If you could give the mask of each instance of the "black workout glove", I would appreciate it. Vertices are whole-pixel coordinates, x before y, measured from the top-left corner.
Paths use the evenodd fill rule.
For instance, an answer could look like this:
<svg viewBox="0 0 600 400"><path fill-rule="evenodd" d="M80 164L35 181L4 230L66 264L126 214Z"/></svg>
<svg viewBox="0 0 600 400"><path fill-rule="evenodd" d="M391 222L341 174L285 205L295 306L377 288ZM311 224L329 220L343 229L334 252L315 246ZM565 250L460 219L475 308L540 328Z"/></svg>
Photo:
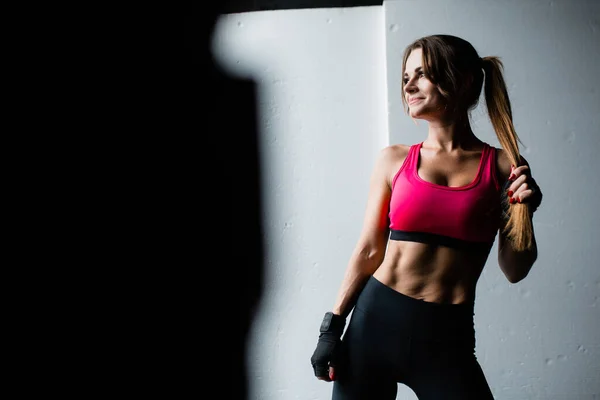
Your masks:
<svg viewBox="0 0 600 400"><path fill-rule="evenodd" d="M341 342L341 338L346 322L345 318L339 315L327 311L320 327L320 332L317 346L311 358L311 362L316 377L329 379L329 366L334 366L339 356Z"/></svg>
<svg viewBox="0 0 600 400"><path fill-rule="evenodd" d="M536 211L541 204L543 195L540 188L535 180L532 176L529 176L528 185L529 189L533 190L533 193L528 202L530 210L532 214Z"/></svg>

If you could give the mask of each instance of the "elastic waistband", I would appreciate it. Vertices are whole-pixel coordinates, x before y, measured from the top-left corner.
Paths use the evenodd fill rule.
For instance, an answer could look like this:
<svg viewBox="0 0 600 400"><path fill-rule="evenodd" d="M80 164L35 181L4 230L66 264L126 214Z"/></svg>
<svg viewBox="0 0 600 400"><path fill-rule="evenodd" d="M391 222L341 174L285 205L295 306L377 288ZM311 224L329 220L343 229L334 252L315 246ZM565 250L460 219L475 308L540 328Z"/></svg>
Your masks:
<svg viewBox="0 0 600 400"><path fill-rule="evenodd" d="M430 338L438 336L445 338L452 337L468 338L474 336L474 304L470 303L458 304L445 304L423 301L403 294L385 285L371 275L357 300L356 309L383 324L389 329L413 332L419 332L419 336Z"/></svg>

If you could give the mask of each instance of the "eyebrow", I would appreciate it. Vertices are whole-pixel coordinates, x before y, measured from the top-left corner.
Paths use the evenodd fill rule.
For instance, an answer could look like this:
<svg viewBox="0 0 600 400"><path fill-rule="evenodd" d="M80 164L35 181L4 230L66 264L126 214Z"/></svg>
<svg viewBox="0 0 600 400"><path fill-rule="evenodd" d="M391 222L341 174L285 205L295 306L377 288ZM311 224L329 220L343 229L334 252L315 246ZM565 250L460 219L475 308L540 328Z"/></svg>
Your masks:
<svg viewBox="0 0 600 400"><path fill-rule="evenodd" d="M415 68L415 72L420 72L418 71L422 70L422 66L418 66L420 67ZM404 75L405 76L409 75L405 72Z"/></svg>

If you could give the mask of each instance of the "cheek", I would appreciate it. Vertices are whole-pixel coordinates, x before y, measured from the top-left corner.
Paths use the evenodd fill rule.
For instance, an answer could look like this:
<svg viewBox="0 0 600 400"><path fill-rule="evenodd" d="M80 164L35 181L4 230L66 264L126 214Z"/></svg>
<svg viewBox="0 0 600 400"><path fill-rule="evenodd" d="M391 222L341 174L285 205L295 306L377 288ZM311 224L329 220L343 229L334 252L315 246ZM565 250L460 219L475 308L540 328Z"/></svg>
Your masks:
<svg viewBox="0 0 600 400"><path fill-rule="evenodd" d="M429 96L432 102L439 103L444 103L445 101L443 97L439 91L435 90L431 92L430 92Z"/></svg>
<svg viewBox="0 0 600 400"><path fill-rule="evenodd" d="M432 100L437 98L439 93L435 88L430 85L432 84L428 84L421 87L420 90L428 99Z"/></svg>

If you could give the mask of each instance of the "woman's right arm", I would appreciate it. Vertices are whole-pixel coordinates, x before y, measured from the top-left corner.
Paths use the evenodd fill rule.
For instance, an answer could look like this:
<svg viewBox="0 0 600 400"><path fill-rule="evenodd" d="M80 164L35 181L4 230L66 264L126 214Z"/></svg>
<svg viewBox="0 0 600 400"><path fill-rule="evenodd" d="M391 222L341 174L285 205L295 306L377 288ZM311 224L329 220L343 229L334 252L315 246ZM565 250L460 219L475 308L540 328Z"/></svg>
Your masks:
<svg viewBox="0 0 600 400"><path fill-rule="evenodd" d="M383 261L388 239L388 213L391 194L391 179L398 165L399 153L403 151L396 146L388 146L380 151L371 174L366 209L361 233L348 263L332 312L346 318L354 306L357 297L370 275L374 273Z"/></svg>

